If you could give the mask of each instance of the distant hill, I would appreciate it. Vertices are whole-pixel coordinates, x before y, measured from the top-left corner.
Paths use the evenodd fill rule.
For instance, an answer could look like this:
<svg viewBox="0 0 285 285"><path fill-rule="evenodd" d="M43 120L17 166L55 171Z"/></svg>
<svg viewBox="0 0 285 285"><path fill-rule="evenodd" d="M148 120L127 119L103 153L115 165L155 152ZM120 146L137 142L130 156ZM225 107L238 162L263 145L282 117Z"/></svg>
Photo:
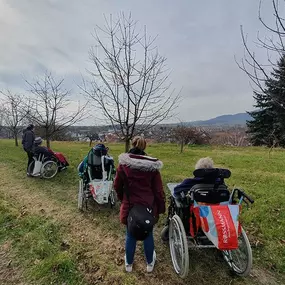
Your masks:
<svg viewBox="0 0 285 285"><path fill-rule="evenodd" d="M229 125L227 126L240 125L245 125L247 120L251 120L252 119L250 115L246 113L237 113L239 114L234 114L224 115L218 116L218 117L207 120L203 120L190 122L187 122L187 124L195 126L222 126Z"/></svg>
<svg viewBox="0 0 285 285"><path fill-rule="evenodd" d="M237 114L231 114L223 115L207 120L203 120L187 122L183 122L184 125L193 126L208 126L210 127L227 126L231 127L237 125L245 125L247 120L252 120L251 116L246 113L239 113ZM114 128L110 125L104 125L100 126L72 126L68 128L72 131L78 131L78 130L84 133L92 131L101 132L110 131ZM159 124L160 126L173 127L174 127L180 124L178 123L168 123L164 124Z"/></svg>

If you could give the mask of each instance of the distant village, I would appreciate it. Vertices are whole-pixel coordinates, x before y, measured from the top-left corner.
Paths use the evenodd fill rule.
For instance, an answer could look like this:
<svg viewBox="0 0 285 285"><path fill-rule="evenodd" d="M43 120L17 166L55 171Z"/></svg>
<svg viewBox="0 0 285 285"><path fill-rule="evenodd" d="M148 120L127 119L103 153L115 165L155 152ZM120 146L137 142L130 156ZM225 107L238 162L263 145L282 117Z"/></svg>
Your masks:
<svg viewBox="0 0 285 285"><path fill-rule="evenodd" d="M137 131L138 134L143 134L146 138L149 141L161 143L178 143L184 140L184 144L210 144L217 145L240 146L248 146L250 145L248 136L245 125L225 126L185 126L177 124L166 124L164 125L160 124L152 127L146 131ZM109 143L114 142L122 142L119 129L116 129L109 125L110 126L71 126L53 136L53 140L58 141L78 141L91 143L100 141ZM0 138L14 138L8 127L2 126L4 127L0 127ZM36 135L44 137L44 133L38 127L36 130ZM18 138L20 139L22 132L19 130ZM20 129L24 129L24 127L20 127Z"/></svg>

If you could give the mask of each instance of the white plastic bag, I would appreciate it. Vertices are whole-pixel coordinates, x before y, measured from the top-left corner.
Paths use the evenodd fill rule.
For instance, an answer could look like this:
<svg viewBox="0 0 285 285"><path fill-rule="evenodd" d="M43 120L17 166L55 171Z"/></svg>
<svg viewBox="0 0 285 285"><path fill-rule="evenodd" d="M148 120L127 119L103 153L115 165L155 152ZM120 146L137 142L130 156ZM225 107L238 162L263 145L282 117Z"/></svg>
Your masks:
<svg viewBox="0 0 285 285"><path fill-rule="evenodd" d="M113 181L110 181L107 180L103 181L98 181L100 182L95 181L91 181L89 184L89 189L95 201L99 204L103 204L108 203L108 199L112 189L113 183Z"/></svg>
<svg viewBox="0 0 285 285"><path fill-rule="evenodd" d="M35 176L40 175L40 173L42 165L42 161L35 160L34 167L32 175Z"/></svg>

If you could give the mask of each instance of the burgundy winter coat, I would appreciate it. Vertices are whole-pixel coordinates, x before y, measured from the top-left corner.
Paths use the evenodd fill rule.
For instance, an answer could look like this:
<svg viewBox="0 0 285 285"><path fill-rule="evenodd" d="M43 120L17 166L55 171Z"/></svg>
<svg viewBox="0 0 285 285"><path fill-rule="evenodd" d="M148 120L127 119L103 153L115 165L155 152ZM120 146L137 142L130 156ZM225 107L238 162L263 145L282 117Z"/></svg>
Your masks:
<svg viewBox="0 0 285 285"><path fill-rule="evenodd" d="M165 213L165 195L163 189L162 182L159 170L163 166L162 162L157 159L146 156L132 154L124 153L119 156L119 164L114 183L114 187L119 200L122 201L120 211L120 220L123 224L127 224L127 219L129 211L129 202L124 191L125 179L123 175L123 168L125 172L128 180L128 186L130 198L130 206L137 204L148 206L152 206L154 215L158 219L159 214Z"/></svg>

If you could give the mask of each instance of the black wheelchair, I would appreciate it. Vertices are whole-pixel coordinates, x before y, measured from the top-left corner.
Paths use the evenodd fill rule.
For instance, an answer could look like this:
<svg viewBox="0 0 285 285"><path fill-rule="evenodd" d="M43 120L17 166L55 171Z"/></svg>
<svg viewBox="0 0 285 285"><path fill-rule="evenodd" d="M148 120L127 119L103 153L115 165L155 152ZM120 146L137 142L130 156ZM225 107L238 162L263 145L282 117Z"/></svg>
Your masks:
<svg viewBox="0 0 285 285"><path fill-rule="evenodd" d="M229 178L231 174L230 170L215 168L213 169L198 169L193 172L194 176L201 178L201 181L208 181L195 185L186 191L182 191L178 196L174 194L175 183L168 183L167 185L171 193L166 224L161 233L161 237L164 242L168 241L169 243L171 258L175 272L182 278L186 278L189 270L189 249L197 248L201 249L206 248L217 248L221 251L226 262L235 274L242 276L247 276L250 272L252 265L252 250L248 239L246 233L241 226L238 220L240 206L242 202L249 203L255 202L240 189L236 188L230 192L224 181L225 178ZM225 247L220 248L215 236L215 231L217 232L210 218L211 211L219 213L217 217L222 221L219 226L226 227L226 225L223 221L222 211L226 210L235 217L234 222L227 228L234 233L236 232L236 245L234 249L229 249ZM223 232L222 239L226 239L226 233Z"/></svg>

